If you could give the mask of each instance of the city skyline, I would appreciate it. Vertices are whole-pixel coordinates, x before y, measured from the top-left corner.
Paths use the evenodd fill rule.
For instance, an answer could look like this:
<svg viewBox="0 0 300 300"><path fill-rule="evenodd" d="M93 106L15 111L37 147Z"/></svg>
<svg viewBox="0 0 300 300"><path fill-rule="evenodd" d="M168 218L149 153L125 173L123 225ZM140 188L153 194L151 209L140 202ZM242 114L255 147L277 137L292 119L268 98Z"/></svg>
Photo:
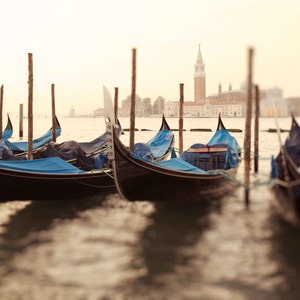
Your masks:
<svg viewBox="0 0 300 300"><path fill-rule="evenodd" d="M80 113L86 113L103 106L102 86L106 85L112 94L115 87L119 87L119 100L125 99L131 92L131 48L137 48L137 86L136 93L142 97L150 97L153 102L160 95L168 101L179 100L179 84L184 83L185 101L194 101L194 67L200 43L206 69L206 95L217 93L219 81L225 90L231 83L233 89L239 89L246 77L248 47L254 47L254 65L253 80L262 88L272 88L276 85L283 90L285 98L300 95L298 84L299 73L298 62L300 26L298 20L300 5L296 0L288 0L284 2L267 0L262 2L257 0L222 0L205 1L189 0L185 2L175 0L155 1L148 3L132 0L126 2L113 0L108 3L100 0L91 0L85 1L55 0L50 2L34 0L25 1L18 0L14 2L7 2L2 5L2 17L0 21L2 32L2 46L0 60L0 85L4 85L4 112L18 112L20 102L27 105L28 53L33 53L34 89L34 112L40 113L51 109L51 84L55 83L56 110L62 114L68 114L72 106Z"/></svg>

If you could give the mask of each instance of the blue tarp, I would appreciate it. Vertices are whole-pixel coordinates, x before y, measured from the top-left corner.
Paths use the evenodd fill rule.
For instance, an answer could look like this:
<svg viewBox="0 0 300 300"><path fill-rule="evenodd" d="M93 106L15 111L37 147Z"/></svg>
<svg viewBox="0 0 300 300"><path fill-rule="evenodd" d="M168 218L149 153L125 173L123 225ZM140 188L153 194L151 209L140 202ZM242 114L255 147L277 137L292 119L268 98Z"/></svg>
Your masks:
<svg viewBox="0 0 300 300"><path fill-rule="evenodd" d="M8 146L7 147L6 140L0 140L0 159L2 159L2 155L4 151L8 151L6 152L9 153L11 156L12 154L12 152Z"/></svg>
<svg viewBox="0 0 300 300"><path fill-rule="evenodd" d="M218 161L217 165L214 165L214 169L228 169L237 167L239 159L239 146L235 138L226 130L220 129L222 130L217 130L213 136L206 145L202 144L194 144L189 148L205 148L208 146L212 148L216 147L219 148L224 148L228 150L225 152L216 152L213 154L223 158ZM197 160L199 168L207 169L207 164L211 155L210 153L206 152L203 153L199 152L193 152L185 151L180 154L180 156L182 159L187 161L192 164L196 164Z"/></svg>
<svg viewBox="0 0 300 300"><path fill-rule="evenodd" d="M40 147L44 145L52 140L52 129L51 129L42 136L39 138L33 140L33 144L32 148L35 149ZM8 147L13 151L18 151L23 152L28 150L28 142L9 142L7 139L5 142ZM57 128L56 131L56 135L57 137L60 136L61 132L61 128Z"/></svg>
<svg viewBox="0 0 300 300"><path fill-rule="evenodd" d="M2 135L2 139L7 139L11 137L13 132L13 130L11 129L7 129L3 131Z"/></svg>
<svg viewBox="0 0 300 300"><path fill-rule="evenodd" d="M76 167L60 158L56 157L49 158L45 158L34 160L30 160L8 161L0 161L0 168L13 170L17 170L27 172L41 173L52 174L77 174L84 173L84 171Z"/></svg>
<svg viewBox="0 0 300 300"><path fill-rule="evenodd" d="M108 152L107 151L102 153L101 153L96 156L95 159L95 168L98 169L102 169L106 167L109 162L108 156Z"/></svg>
<svg viewBox="0 0 300 300"><path fill-rule="evenodd" d="M177 158L171 158L171 159L158 162L154 162L152 163L166 168L167 168L180 171L189 172L200 173L204 174L208 172L198 168L182 159L179 157L175 157Z"/></svg>
<svg viewBox="0 0 300 300"><path fill-rule="evenodd" d="M151 161L155 159L159 158L166 154L173 140L174 135L172 131L170 130L161 130L149 141L146 143L136 143L134 146L134 152L139 156Z"/></svg>
<svg viewBox="0 0 300 300"><path fill-rule="evenodd" d="M138 156L144 158L145 160L152 161L155 159L154 155L153 155L149 146L147 143L135 143L134 146L134 153Z"/></svg>
<svg viewBox="0 0 300 300"><path fill-rule="evenodd" d="M147 159L147 152L144 157L137 153L130 152L130 155L141 160L147 161L150 163L171 169L176 170L187 172L191 172L204 174L208 173L214 175L213 170L206 171L202 169L195 166L194 163L196 158L205 156L209 158L210 153L193 152L189 152L185 151L180 154L180 157L174 157L173 155L171 159L156 162L152 162ZM239 159L239 146L235 138L229 134L227 130L218 130L210 140L208 143L210 147L220 147L228 149L224 154L225 158L225 162L222 162L222 166L219 167L222 169L227 169L234 168L237 166ZM208 145L200 144L194 144L189 148L196 148L207 147ZM144 146L144 148L149 151L149 147ZM157 145L159 149L159 144L157 144Z"/></svg>
<svg viewBox="0 0 300 300"><path fill-rule="evenodd" d="M235 138L226 130L222 129L215 132L215 133L208 143L206 144L209 146L211 146L217 144L225 144L229 146L231 148L235 150L239 150L239 146Z"/></svg>
<svg viewBox="0 0 300 300"><path fill-rule="evenodd" d="M157 161L159 162L148 161L148 160L144 158L139 156L132 152L129 152L131 156L137 159L142 160L155 165L161 166L165 168L181 171L190 172L206 174L207 172L203 170L198 168L191 164L178 157L167 159L169 160Z"/></svg>

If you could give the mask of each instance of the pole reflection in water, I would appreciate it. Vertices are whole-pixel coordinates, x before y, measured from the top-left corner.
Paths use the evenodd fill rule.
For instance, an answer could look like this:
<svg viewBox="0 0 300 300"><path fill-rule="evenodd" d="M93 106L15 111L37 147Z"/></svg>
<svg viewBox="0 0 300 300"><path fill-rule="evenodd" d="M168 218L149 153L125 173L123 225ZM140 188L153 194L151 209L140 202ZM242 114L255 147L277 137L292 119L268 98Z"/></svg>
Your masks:
<svg viewBox="0 0 300 300"><path fill-rule="evenodd" d="M165 284L174 283L171 279L175 273L179 272L183 274L189 269L189 266L193 264L194 256L197 255L193 250L195 245L200 242L203 233L210 225L210 211L214 209L219 209L219 202L209 203L206 201L199 201L186 206L186 203L174 202L161 202L155 203L155 209L149 217L150 221L148 226L141 232L136 253L137 257L140 257L145 267L145 274L131 285L135 288L139 288L142 286L149 286L163 287Z"/></svg>
<svg viewBox="0 0 300 300"><path fill-rule="evenodd" d="M281 218L275 210L273 210L273 214L270 215L270 221L273 226L272 235L270 240L271 244L269 256L278 263L278 277L280 277L281 284L276 287L276 293L280 299L300 299L300 288L299 284L300 272L300 232L299 228L295 227Z"/></svg>

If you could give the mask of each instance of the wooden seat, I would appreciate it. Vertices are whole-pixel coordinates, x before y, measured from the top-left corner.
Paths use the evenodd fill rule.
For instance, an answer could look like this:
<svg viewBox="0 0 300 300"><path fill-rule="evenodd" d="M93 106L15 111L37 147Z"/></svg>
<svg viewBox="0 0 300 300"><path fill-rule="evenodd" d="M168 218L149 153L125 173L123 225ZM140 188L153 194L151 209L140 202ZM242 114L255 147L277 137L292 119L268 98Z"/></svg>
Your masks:
<svg viewBox="0 0 300 300"><path fill-rule="evenodd" d="M195 163L194 163L196 167L197 167L204 170L209 170L210 164L210 158L206 157L195 158Z"/></svg>
<svg viewBox="0 0 300 300"><path fill-rule="evenodd" d="M225 157L223 153L219 154L211 154L210 157L209 162L210 160L209 164L209 168L212 169L223 169L224 167L225 161ZM219 167L219 163L223 163L222 167Z"/></svg>
<svg viewBox="0 0 300 300"><path fill-rule="evenodd" d="M209 157L199 157L195 159L194 164L197 167L204 170L208 170L221 169L224 167L225 159L224 153L216 153L212 154L212 152ZM223 163L222 167L218 165L221 163Z"/></svg>

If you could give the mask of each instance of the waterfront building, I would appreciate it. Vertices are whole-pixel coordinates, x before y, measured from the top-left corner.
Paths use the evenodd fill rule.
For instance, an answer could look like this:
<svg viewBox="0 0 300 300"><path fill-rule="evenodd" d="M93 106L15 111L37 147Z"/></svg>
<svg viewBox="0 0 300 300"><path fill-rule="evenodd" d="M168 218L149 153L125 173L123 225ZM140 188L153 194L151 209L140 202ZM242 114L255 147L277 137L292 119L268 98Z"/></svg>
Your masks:
<svg viewBox="0 0 300 300"><path fill-rule="evenodd" d="M164 104L164 112L165 116L170 117L178 117L179 113L179 101L166 101Z"/></svg>
<svg viewBox="0 0 300 300"><path fill-rule="evenodd" d="M243 117L245 114L246 91L243 87L239 90L233 90L231 84L229 86L227 91L223 91L221 83L219 83L217 93L207 96L206 95L206 81L205 66L200 47L199 45L196 61L194 68L194 101L188 101L184 103L184 117L217 117L220 112L223 117Z"/></svg>
<svg viewBox="0 0 300 300"><path fill-rule="evenodd" d="M184 117L216 117L220 114L224 117L245 117L247 91L245 82L241 85L240 89L233 89L230 82L227 90L223 90L222 84L220 81L215 93L206 96L206 79L205 66L199 43L194 69L194 97L193 101L184 101L183 113ZM265 117L271 117L275 115L282 117L287 116L290 111L296 110L300 112L300 102L299 98L290 99L288 100L283 98L283 94L280 88L276 87L270 89L260 90L260 116ZM166 101L161 95L156 99L152 106L150 97L142 99L136 95L136 116L141 116L160 115L164 113L166 117L179 117L179 101ZM128 96L127 99L122 101L122 106L119 110L119 116L130 116L130 108L131 96ZM97 111L96 116L103 112ZM254 112L254 108L251 110ZM254 91L253 96L254 99Z"/></svg>
<svg viewBox="0 0 300 300"><path fill-rule="evenodd" d="M275 88L265 89L260 92L260 116L265 117L273 117L275 116L280 117L284 117L288 116L288 102L287 100L283 98L283 90L277 87L273 87Z"/></svg>
<svg viewBox="0 0 300 300"><path fill-rule="evenodd" d="M290 97L286 99L288 104L288 108L290 112L291 112L296 116L300 116L300 97Z"/></svg>
<svg viewBox="0 0 300 300"><path fill-rule="evenodd" d="M202 56L201 50L200 47L200 43L199 45L197 59L194 68L194 102L200 104L204 105L206 100L206 84L205 65Z"/></svg>

